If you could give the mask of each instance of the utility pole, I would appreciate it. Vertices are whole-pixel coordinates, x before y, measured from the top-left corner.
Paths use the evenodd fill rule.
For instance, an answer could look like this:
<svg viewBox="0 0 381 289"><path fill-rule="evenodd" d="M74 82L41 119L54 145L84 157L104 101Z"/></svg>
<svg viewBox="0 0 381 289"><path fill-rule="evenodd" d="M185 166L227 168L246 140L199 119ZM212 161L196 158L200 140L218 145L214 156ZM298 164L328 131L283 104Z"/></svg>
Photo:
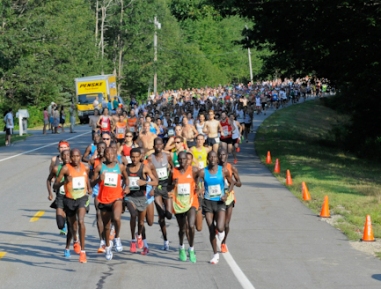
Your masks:
<svg viewBox="0 0 381 289"><path fill-rule="evenodd" d="M156 67L157 57L157 29L161 29L161 23L158 22L156 17L155 15L154 22L155 29L154 36L154 94L156 98L157 88L157 71Z"/></svg>
<svg viewBox="0 0 381 289"><path fill-rule="evenodd" d="M248 47L248 58L249 62L250 76L250 80L252 84L253 82L253 74L252 67L251 54L250 47ZM246 30L248 30L248 26L246 24L245 26ZM247 35L247 39L249 43L249 38Z"/></svg>

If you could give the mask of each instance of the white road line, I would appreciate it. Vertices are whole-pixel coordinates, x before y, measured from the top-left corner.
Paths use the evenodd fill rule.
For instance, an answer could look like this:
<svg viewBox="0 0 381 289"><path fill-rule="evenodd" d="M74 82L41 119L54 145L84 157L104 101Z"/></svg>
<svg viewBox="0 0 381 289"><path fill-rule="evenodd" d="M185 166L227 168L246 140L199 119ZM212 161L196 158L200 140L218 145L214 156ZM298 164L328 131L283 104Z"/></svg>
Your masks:
<svg viewBox="0 0 381 289"><path fill-rule="evenodd" d="M255 289L255 288L248 278L246 276L238 265L235 261L230 252L228 252L222 254L229 266L238 280L242 287L242 288L247 289Z"/></svg>
<svg viewBox="0 0 381 289"><path fill-rule="evenodd" d="M22 155L28 154L28 153L36 151L50 146L57 145L58 142L54 142L34 149L17 154L3 159L0 159L0 163L1 162L14 158L15 158ZM88 134L91 132L86 132L67 139L65 140L70 140L75 139L86 134Z"/></svg>

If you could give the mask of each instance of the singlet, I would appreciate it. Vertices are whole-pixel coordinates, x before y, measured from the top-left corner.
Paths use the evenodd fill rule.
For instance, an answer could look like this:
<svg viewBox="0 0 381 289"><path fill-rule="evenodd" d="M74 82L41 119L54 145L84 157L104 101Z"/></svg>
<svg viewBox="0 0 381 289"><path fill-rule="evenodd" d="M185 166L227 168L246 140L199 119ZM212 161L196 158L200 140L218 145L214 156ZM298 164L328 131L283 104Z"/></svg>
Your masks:
<svg viewBox="0 0 381 289"><path fill-rule="evenodd" d="M245 113L244 120L245 124L251 124L252 119L249 113Z"/></svg>
<svg viewBox="0 0 381 289"><path fill-rule="evenodd" d="M107 117L101 116L100 119L100 124L102 133L104 131L111 131L111 122L109 117Z"/></svg>
<svg viewBox="0 0 381 289"><path fill-rule="evenodd" d="M67 168L68 168L69 174L72 178L72 180L67 182L64 186L66 199L67 198L72 199L78 199L86 195L87 191L88 175L87 176L86 166L82 163L80 163L79 166L80 170L78 171L70 164L66 164Z"/></svg>
<svg viewBox="0 0 381 289"><path fill-rule="evenodd" d="M91 149L89 154L88 156L89 160L94 154L97 148L97 144L96 146L93 142L91 145Z"/></svg>
<svg viewBox="0 0 381 289"><path fill-rule="evenodd" d="M234 190L232 190L229 195L226 201L225 202L226 205L230 205L233 201L235 202L236 200ZM229 172L231 176L233 176L232 167L230 163L227 163L226 166L226 168ZM228 190L229 186L229 185L226 179L224 180L225 186L225 190Z"/></svg>
<svg viewBox="0 0 381 289"><path fill-rule="evenodd" d="M63 166L63 162L62 164L59 164L57 168L57 171L56 176L57 178ZM58 192L62 195L65 195L65 191L64 186L62 186L60 187ZM64 181L65 179L65 177L64 177L59 181Z"/></svg>
<svg viewBox="0 0 381 289"><path fill-rule="evenodd" d="M98 199L100 203L107 204L112 203L118 199L123 199L123 193L121 183L121 173L119 164L117 163L111 168L106 165L102 163L102 167L100 171L101 176L104 172L104 179L100 183L99 190Z"/></svg>
<svg viewBox="0 0 381 289"><path fill-rule="evenodd" d="M130 170L131 165L127 165L126 169L129 180L129 185L130 193L127 197L141 197L145 196L146 189L146 185L142 186L138 186L137 182L139 179L144 180L143 173L144 164L140 164L140 167L136 173L132 173Z"/></svg>
<svg viewBox="0 0 381 289"><path fill-rule="evenodd" d="M126 130L127 128L125 123L117 122L116 125L116 129L115 127L116 133L116 138L119 139L123 139L125 138Z"/></svg>
<svg viewBox="0 0 381 289"><path fill-rule="evenodd" d="M132 148L136 147L133 145L130 147L125 144L124 143L122 153L126 158L129 165L132 161L131 160L130 153L132 149Z"/></svg>
<svg viewBox="0 0 381 289"><path fill-rule="evenodd" d="M241 123L245 122L244 121L244 111L242 110L237 110L237 121Z"/></svg>
<svg viewBox="0 0 381 289"><path fill-rule="evenodd" d="M153 153L150 157L150 159L152 163L156 170L156 172L158 176L159 181L159 185L166 187L168 184L168 180L170 171L168 165L168 156L166 153L162 152L163 158L161 161L157 160L155 155Z"/></svg>
<svg viewBox="0 0 381 289"><path fill-rule="evenodd" d="M181 166L179 164L178 157L178 153L177 151L173 151L173 158L172 158L174 166L177 167Z"/></svg>
<svg viewBox="0 0 381 289"><path fill-rule="evenodd" d="M201 169L205 168L207 164L207 151L205 147L202 147L201 151L200 151L195 147L194 146L191 150L192 155L193 153L194 159L195 160L197 160L198 164L198 168ZM193 161L193 165L196 165L195 161L194 163Z"/></svg>
<svg viewBox="0 0 381 289"><path fill-rule="evenodd" d="M229 120L227 117L224 122L221 119L220 123L222 128L222 130L220 138L223 139L231 138L232 134L232 127L229 122Z"/></svg>
<svg viewBox="0 0 381 289"><path fill-rule="evenodd" d="M236 123L236 121L233 121L233 126L232 124L233 129L232 134L232 139L238 139L240 136L240 131Z"/></svg>
<svg viewBox="0 0 381 289"><path fill-rule="evenodd" d="M198 120L196 123L196 128L198 133L204 135L206 134L203 132L203 128L205 127L205 121L203 125L200 125L200 123Z"/></svg>
<svg viewBox="0 0 381 289"><path fill-rule="evenodd" d="M198 206L198 200L197 196L195 192L195 182L193 176L193 171L192 166L188 166L187 170L182 175L179 168L175 168L173 171L173 180L177 179L177 184L174 189L173 204L173 209L175 214L187 212L193 205L197 210Z"/></svg>
<svg viewBox="0 0 381 289"><path fill-rule="evenodd" d="M137 118L135 117L131 118L129 118L128 117L127 122L130 132L135 132L136 129L135 128L137 120Z"/></svg>
<svg viewBox="0 0 381 289"><path fill-rule="evenodd" d="M165 136L163 127L161 124L159 127L160 133L157 135L162 138Z"/></svg>
<svg viewBox="0 0 381 289"><path fill-rule="evenodd" d="M218 166L217 173L213 175L211 174L210 173L208 168L204 168L204 189L205 187L204 199L210 200L213 201L220 201L225 192L224 191L224 179L222 166Z"/></svg>
<svg viewBox="0 0 381 289"><path fill-rule="evenodd" d="M157 133L157 131L155 127L151 122L150 125L150 132L156 135Z"/></svg>

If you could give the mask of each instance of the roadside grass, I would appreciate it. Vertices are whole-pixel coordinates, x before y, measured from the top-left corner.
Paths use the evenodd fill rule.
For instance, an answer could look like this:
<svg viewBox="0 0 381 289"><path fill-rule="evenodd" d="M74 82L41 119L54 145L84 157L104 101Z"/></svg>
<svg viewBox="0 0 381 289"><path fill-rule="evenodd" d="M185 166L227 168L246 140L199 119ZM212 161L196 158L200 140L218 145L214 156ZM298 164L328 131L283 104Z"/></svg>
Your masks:
<svg viewBox="0 0 381 289"><path fill-rule="evenodd" d="M285 184L286 169L290 170L294 184L288 187L291 192L302 201L301 188L301 183L305 181L311 195L311 201L305 203L317 216L320 212L324 197L328 195L331 215L338 215L333 224L337 228L343 232L351 240L358 240L362 237L365 219L368 213L371 217L375 237L381 238L381 164L358 158L331 145L334 140L330 131L334 125L349 122L348 118L324 106L319 100L316 100L290 106L275 113L264 121L257 132L255 144L255 148L263 163L265 163L267 151L271 151L273 165L267 165L272 173L276 157L280 160L281 174L275 174L279 181Z"/></svg>
<svg viewBox="0 0 381 289"><path fill-rule="evenodd" d="M11 143L13 143L19 141L24 140L29 136L32 134L25 134L21 136L17 135L12 135L11 138ZM4 134L0 134L0 146L5 146L5 141L6 135Z"/></svg>

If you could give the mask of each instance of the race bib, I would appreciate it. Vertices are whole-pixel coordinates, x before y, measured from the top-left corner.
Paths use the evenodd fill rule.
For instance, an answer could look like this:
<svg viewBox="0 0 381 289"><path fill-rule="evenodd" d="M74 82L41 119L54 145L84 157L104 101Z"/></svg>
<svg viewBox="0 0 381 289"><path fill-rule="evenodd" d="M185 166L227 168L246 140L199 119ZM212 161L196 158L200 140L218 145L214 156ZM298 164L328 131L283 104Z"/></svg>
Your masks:
<svg viewBox="0 0 381 289"><path fill-rule="evenodd" d="M59 189L59 193L63 195L65 195L64 185L63 187L62 185Z"/></svg>
<svg viewBox="0 0 381 289"><path fill-rule="evenodd" d="M228 136L229 133L228 126L223 126L222 129L222 135L224 136Z"/></svg>
<svg viewBox="0 0 381 289"><path fill-rule="evenodd" d="M199 163L198 164L200 165L198 165L199 169L203 169L205 166L204 167L204 162L203 161L199 161Z"/></svg>
<svg viewBox="0 0 381 289"><path fill-rule="evenodd" d="M74 191L84 190L85 186L85 178L83 177L73 177L72 182L72 187Z"/></svg>
<svg viewBox="0 0 381 289"><path fill-rule="evenodd" d="M130 156L126 156L126 157L128 164L131 164L132 163L131 158Z"/></svg>
<svg viewBox="0 0 381 289"><path fill-rule="evenodd" d="M219 138L215 138L216 145L217 144L221 143L220 142L220 139Z"/></svg>
<svg viewBox="0 0 381 289"><path fill-rule="evenodd" d="M190 184L188 183L184 184L178 184L177 187L177 194L180 195L190 195Z"/></svg>
<svg viewBox="0 0 381 289"><path fill-rule="evenodd" d="M105 174L104 185L107 187L117 187L118 175L119 174L115 173L106 172Z"/></svg>
<svg viewBox="0 0 381 289"><path fill-rule="evenodd" d="M139 182L137 181L141 178L137 177L129 177L129 186L130 190L139 190L140 188L140 187L137 182Z"/></svg>
<svg viewBox="0 0 381 289"><path fill-rule="evenodd" d="M174 135L174 130L173 129L169 129L168 131L168 135Z"/></svg>
<svg viewBox="0 0 381 289"><path fill-rule="evenodd" d="M167 169L166 167L162 167L164 168L160 168L156 169L157 174L159 179L167 179L168 176Z"/></svg>
<svg viewBox="0 0 381 289"><path fill-rule="evenodd" d="M217 197L221 195L221 189L220 185L210 185L209 187L208 185L208 190L210 198L211 197Z"/></svg>
<svg viewBox="0 0 381 289"><path fill-rule="evenodd" d="M124 134L125 132L125 128L117 128L117 134Z"/></svg>
<svg viewBox="0 0 381 289"><path fill-rule="evenodd" d="M135 132L135 127L130 127L130 132Z"/></svg>
<svg viewBox="0 0 381 289"><path fill-rule="evenodd" d="M102 122L101 127L104 128L108 128L108 123L106 122Z"/></svg>

